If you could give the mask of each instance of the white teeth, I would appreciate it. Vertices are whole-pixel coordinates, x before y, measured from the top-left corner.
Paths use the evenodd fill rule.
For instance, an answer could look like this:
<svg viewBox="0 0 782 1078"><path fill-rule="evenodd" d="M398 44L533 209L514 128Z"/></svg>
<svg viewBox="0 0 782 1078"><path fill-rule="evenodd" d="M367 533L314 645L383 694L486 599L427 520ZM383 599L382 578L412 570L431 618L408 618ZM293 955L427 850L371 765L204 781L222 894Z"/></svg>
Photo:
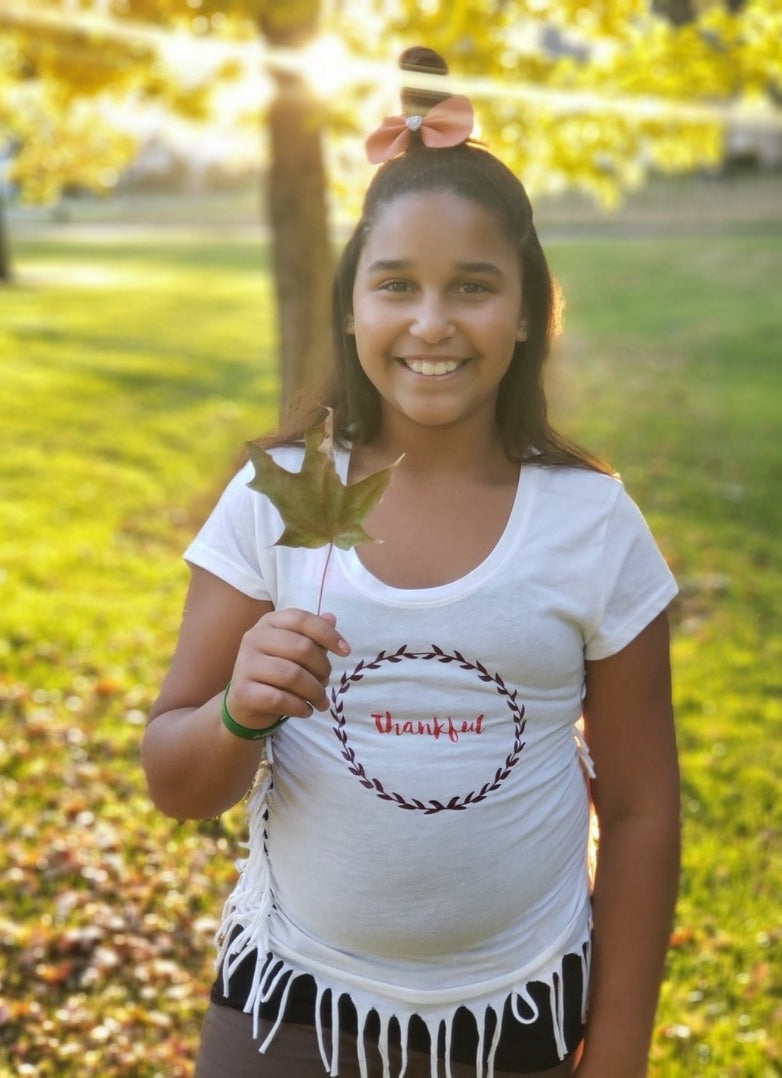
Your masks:
<svg viewBox="0 0 782 1078"><path fill-rule="evenodd" d="M406 364L414 373L421 374L428 376L440 376L451 373L459 367L459 362L454 360L435 361L423 360L407 360Z"/></svg>

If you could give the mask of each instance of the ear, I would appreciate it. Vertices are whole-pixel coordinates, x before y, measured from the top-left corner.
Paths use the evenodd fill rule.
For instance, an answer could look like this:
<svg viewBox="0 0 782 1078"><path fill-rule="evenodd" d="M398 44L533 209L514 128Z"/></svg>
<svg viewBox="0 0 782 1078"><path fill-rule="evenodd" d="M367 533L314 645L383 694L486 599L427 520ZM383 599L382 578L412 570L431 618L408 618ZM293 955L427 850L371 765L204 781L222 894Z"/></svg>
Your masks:
<svg viewBox="0 0 782 1078"><path fill-rule="evenodd" d="M519 324L517 331L516 338L517 341L526 341L528 337L528 325L526 319L522 319Z"/></svg>
<svg viewBox="0 0 782 1078"><path fill-rule="evenodd" d="M351 314L346 316L344 328L345 333L351 335L355 332L354 316Z"/></svg>

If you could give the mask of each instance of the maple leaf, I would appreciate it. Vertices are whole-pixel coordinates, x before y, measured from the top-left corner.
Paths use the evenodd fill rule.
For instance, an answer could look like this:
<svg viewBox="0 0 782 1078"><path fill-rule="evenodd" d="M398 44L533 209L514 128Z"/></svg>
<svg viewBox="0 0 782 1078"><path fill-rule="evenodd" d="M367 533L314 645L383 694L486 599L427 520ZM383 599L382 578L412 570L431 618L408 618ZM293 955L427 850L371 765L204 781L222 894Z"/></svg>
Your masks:
<svg viewBox="0 0 782 1078"><path fill-rule="evenodd" d="M247 484L250 488L267 496L281 514L286 529L274 545L313 548L330 545L348 549L362 542L378 542L363 529L363 521L385 492L401 459L382 469L350 484L344 484L335 470L332 414L330 408L324 422L309 429L305 434L305 454L300 472L291 472L277 464L269 453L253 443L248 445L250 459L255 469L255 477Z"/></svg>

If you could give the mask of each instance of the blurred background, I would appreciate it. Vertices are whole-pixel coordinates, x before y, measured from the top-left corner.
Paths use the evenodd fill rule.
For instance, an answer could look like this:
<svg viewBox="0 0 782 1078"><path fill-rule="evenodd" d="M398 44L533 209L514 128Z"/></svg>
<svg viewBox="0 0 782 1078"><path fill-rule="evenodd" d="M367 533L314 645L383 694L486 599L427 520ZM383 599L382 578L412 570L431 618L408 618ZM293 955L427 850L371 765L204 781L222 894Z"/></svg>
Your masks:
<svg viewBox="0 0 782 1078"><path fill-rule="evenodd" d="M363 152L364 136L399 107L398 55L421 43L447 57L449 77L404 76L404 83L468 93L476 107L478 134L521 177L535 204L538 230L565 300L564 326L550 363L551 406L557 424L614 464L646 514L682 587L672 613L676 697L683 765L685 846L682 893L652 1055L651 1078L767 1078L782 1073L782 812L777 785L782 763L782 451L782 302L782 6L775 0L472 0L0 0L0 523L0 1075L189 1076L211 972L212 940L244 830L241 809L211 823L176 826L150 810L137 760L142 727L173 648L187 579L180 553L241 458L245 441L274 428L284 403L317 379L328 354L331 271L371 173Z"/></svg>
<svg viewBox="0 0 782 1078"><path fill-rule="evenodd" d="M768 0L603 0L599 3L491 0L476 4L410 4L400 0L245 0L3 0L0 4L0 155L4 214L30 221L43 206L50 219L210 219L228 210L233 221L261 221L271 229L278 311L282 398L308 381L319 360L327 324L332 230L354 214L368 174L359 137L397 107L400 78L393 59L412 40L440 50L478 107L479 132L523 177L533 197L571 193L607 209L654 178L693 174L723 177L741 170L779 175L782 156L780 113L780 6ZM0 230L0 278L14 273L8 228Z"/></svg>

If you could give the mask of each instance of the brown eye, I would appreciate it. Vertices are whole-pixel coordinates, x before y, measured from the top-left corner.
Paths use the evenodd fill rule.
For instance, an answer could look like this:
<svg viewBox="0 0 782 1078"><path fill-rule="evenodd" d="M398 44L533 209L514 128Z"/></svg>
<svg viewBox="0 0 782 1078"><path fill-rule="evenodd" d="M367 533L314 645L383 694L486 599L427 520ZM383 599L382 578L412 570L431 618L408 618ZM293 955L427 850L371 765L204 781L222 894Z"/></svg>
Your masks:
<svg viewBox="0 0 782 1078"><path fill-rule="evenodd" d="M413 286L409 282L399 279L394 279L382 283L379 287L380 290L395 293L402 293L411 290Z"/></svg>

